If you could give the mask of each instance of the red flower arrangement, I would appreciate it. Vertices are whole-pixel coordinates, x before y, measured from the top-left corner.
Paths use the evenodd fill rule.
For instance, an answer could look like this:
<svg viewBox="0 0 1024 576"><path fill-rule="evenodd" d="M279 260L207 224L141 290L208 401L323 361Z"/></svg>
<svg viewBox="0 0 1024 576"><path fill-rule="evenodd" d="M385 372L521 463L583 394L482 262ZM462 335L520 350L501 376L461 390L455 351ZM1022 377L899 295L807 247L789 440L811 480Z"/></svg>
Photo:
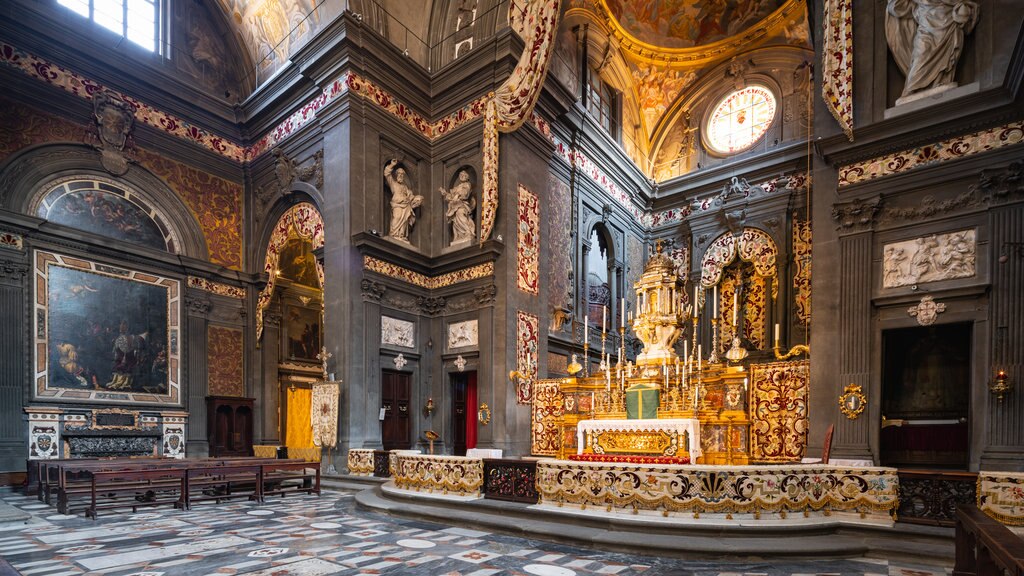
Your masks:
<svg viewBox="0 0 1024 576"><path fill-rule="evenodd" d="M686 457L658 456L623 455L601 454L586 453L584 454L573 454L569 455L569 460L577 461L611 463L640 464L650 464L661 465L670 464L674 465L690 463L690 459Z"/></svg>

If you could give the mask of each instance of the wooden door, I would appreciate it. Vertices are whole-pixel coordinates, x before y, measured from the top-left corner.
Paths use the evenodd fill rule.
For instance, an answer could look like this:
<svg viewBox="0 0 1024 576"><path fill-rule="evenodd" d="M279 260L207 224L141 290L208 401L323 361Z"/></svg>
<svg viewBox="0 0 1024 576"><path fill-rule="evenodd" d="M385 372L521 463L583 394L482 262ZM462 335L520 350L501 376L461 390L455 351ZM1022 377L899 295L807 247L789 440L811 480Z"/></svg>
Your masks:
<svg viewBox="0 0 1024 576"><path fill-rule="evenodd" d="M453 455L465 456L467 447L466 437L467 405L468 377L465 373L451 374L451 378L453 389L452 400L453 442Z"/></svg>
<svg viewBox="0 0 1024 576"><path fill-rule="evenodd" d="M411 428L410 413L410 402L411 374L384 370L382 374L381 406L384 410L384 419L382 423L382 442L385 450L410 448L411 443L410 432Z"/></svg>

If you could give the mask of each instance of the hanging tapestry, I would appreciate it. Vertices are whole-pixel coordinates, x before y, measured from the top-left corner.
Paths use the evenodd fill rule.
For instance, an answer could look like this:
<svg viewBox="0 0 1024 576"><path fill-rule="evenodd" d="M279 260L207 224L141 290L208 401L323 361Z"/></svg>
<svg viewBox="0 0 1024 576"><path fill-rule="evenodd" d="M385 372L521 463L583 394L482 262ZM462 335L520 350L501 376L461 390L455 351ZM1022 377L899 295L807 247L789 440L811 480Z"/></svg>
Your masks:
<svg viewBox="0 0 1024 576"><path fill-rule="evenodd" d="M751 431L750 447L752 462L787 462L800 461L805 454L808 423L809 360L793 362L781 362L751 365L750 405Z"/></svg>
<svg viewBox="0 0 1024 576"><path fill-rule="evenodd" d="M517 370L520 376L515 379L516 385L516 399L519 404L529 404L532 399L532 387L538 376L538 337L539 317L522 311L517 311Z"/></svg>
<svg viewBox="0 0 1024 576"><path fill-rule="evenodd" d="M826 105L850 141L853 140L853 0L824 0L823 68L822 95Z"/></svg>
<svg viewBox="0 0 1024 576"><path fill-rule="evenodd" d="M811 297L811 266L812 234L809 220L795 220L793 230L794 262L796 266L793 282L794 292L794 308L797 320L809 328Z"/></svg>
<svg viewBox="0 0 1024 576"><path fill-rule="evenodd" d="M256 315L256 335L257 341L261 338L263 329L263 314L273 295L281 253L289 239L296 237L310 241L314 250L324 246L324 229L321 215L313 205L308 203L300 203L291 208L281 216L273 230L267 249L264 270L270 276L267 285L259 294ZM321 290L323 286L323 270L318 261L316 268Z"/></svg>
<svg viewBox="0 0 1024 576"><path fill-rule="evenodd" d="M313 384L311 408L311 420L313 431L313 442L315 446L326 447L330 448L335 446L337 441L338 404L340 390L338 382L318 382Z"/></svg>
<svg viewBox="0 0 1024 576"><path fill-rule="evenodd" d="M512 74L487 100L484 118L483 141L483 184L481 208L481 243L489 239L494 226L498 204L498 131L508 133L517 130L530 115L540 93L552 52L560 7L560 0L529 0L522 9L516 2L510 3L509 18L512 29L524 39L526 46Z"/></svg>
<svg viewBox="0 0 1024 576"><path fill-rule="evenodd" d="M227 396L240 397L245 396L245 392L243 352L243 334L242 330L221 326L209 325L207 331L208 390L211 396Z"/></svg>
<svg viewBox="0 0 1024 576"><path fill-rule="evenodd" d="M531 445L531 454L537 456L557 456L560 448L559 435L559 423L563 414L563 396L560 390L560 379L544 379L535 383L532 410Z"/></svg>
<svg viewBox="0 0 1024 576"><path fill-rule="evenodd" d="M520 290L535 295L539 294L539 267L540 233L539 202L537 196L520 184L518 188L517 265L517 286Z"/></svg>

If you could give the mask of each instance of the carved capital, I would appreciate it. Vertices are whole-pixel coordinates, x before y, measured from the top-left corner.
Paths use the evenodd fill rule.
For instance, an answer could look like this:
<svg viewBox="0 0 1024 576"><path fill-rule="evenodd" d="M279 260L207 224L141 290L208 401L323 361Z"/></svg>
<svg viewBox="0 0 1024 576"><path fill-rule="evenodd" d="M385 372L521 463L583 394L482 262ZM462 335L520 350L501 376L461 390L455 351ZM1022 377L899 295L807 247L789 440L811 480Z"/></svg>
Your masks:
<svg viewBox="0 0 1024 576"><path fill-rule="evenodd" d="M365 300L379 303L387 288L384 284L368 279L363 279L361 282L361 294L364 299Z"/></svg>
<svg viewBox="0 0 1024 576"><path fill-rule="evenodd" d="M29 271L29 264L14 260L5 259L0 261L0 280L19 283L24 280Z"/></svg>
<svg viewBox="0 0 1024 576"><path fill-rule="evenodd" d="M417 305L424 314L431 315L435 315L441 312L444 308L446 301L444 297L422 297L417 299Z"/></svg>
<svg viewBox="0 0 1024 576"><path fill-rule="evenodd" d="M841 202L833 205L832 216L837 224L837 228L853 231L870 229L874 224L882 204L880 195L867 199L858 199L847 202Z"/></svg>
<svg viewBox="0 0 1024 576"><path fill-rule="evenodd" d="M474 290L474 295L476 298L478 303L482 305L491 304L495 302L497 291L496 285L491 284L486 286L481 287Z"/></svg>
<svg viewBox="0 0 1024 576"><path fill-rule="evenodd" d="M210 300L204 298L193 296L187 296L185 299L185 304L187 308L187 312L189 316L204 316L208 315L212 307Z"/></svg>
<svg viewBox="0 0 1024 576"><path fill-rule="evenodd" d="M1004 168L996 170L983 170L978 182L970 187L971 192L978 192L990 196L995 200L1003 199L1008 196L1024 193L1024 162L1017 161L1010 164Z"/></svg>
<svg viewBox="0 0 1024 576"><path fill-rule="evenodd" d="M274 311L268 310L264 312L264 328L275 328L273 329L280 328L283 317L281 313Z"/></svg>

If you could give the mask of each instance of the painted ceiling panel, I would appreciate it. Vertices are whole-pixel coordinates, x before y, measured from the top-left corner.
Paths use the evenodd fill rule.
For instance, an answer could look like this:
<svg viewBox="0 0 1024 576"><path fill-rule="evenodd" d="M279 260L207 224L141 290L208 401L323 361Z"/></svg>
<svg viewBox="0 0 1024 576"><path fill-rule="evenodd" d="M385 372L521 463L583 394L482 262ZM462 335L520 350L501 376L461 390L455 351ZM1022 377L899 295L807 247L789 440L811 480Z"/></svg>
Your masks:
<svg viewBox="0 0 1024 576"><path fill-rule="evenodd" d="M291 53L311 37L324 24L340 12L342 2L333 0L318 1L314 0L218 0L231 22L235 25L255 63L257 82L262 83L284 64Z"/></svg>
<svg viewBox="0 0 1024 576"><path fill-rule="evenodd" d="M770 15L783 4L783 0L604 0L611 14L628 33L641 42L665 48L688 48L719 41L748 29Z"/></svg>

